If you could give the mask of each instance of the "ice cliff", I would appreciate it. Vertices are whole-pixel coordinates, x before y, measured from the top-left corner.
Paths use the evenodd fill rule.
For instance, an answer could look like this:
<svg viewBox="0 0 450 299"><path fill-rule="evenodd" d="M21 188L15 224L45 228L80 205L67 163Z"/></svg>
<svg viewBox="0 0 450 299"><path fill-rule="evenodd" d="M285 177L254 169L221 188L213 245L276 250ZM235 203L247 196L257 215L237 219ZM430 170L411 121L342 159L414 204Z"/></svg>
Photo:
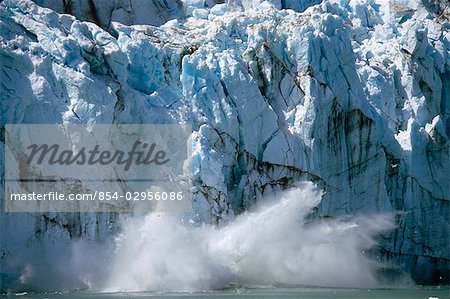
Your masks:
<svg viewBox="0 0 450 299"><path fill-rule="evenodd" d="M192 15L194 9L205 9L210 8L216 4L226 2L235 8L248 9L259 6L263 1L257 0L233 0L229 1L219 0L123 0L116 1L101 0L34 0L32 1L41 6L50 8L56 12L70 14L83 21L89 21L95 23L107 31L112 29L112 22L118 22L128 25L153 25L158 26L172 19L183 18ZM307 7L321 2L321 0L275 0L270 2L279 8L288 8L297 11L304 11Z"/></svg>
<svg viewBox="0 0 450 299"><path fill-rule="evenodd" d="M316 212L319 217L335 217L349 214L394 213L397 226L394 232L381 236L376 258L407 271L420 283L448 283L449 255L449 199L450 71L450 28L448 6L438 2L363 0L276 2L241 1L224 4L166 1L145 5L138 1L117 1L99 8L100 1L54 1L52 9L69 14L60 14L29 1L4 0L0 5L0 72L1 124L12 123L192 123L194 147L194 221L225 224L238 214L253 207L262 196L273 194L304 180L313 181L325 191L324 197ZM91 240L106 240L114 231L115 214L9 214L1 212L1 237L2 281L12 281L17 274L7 270L14 251L41 241L80 238ZM85 17L95 23L79 21L69 13ZM120 24L114 20L127 24L144 23L162 26ZM50 1L34 1L47 6Z"/></svg>

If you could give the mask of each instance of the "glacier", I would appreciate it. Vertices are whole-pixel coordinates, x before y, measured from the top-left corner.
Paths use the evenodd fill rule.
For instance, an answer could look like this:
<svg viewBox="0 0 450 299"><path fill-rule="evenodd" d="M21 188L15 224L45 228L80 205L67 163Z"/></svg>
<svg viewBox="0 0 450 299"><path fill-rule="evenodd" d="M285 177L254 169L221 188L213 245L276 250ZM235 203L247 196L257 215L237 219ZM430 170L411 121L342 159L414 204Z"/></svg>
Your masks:
<svg viewBox="0 0 450 299"><path fill-rule="evenodd" d="M380 236L374 258L388 265L386 276L405 270L417 283L436 284L449 282L449 217L450 56L449 7L437 1L400 0L396 1L368 0L284 1L250 1L220 3L195 1L152 2L126 1L50 1L4 0L0 5L0 64L2 140L0 150L4 157L4 125L15 123L33 124L58 123L104 124L119 123L191 123L193 127L193 222L225 226L241 213L252 210L263 197L275 195L301 181L312 181L325 192L317 209L317 217L330 218L361 214L390 213L395 217L396 229ZM106 242L117 230L118 215L113 213L65 213L24 214L4 213L2 200L0 249L2 290L14 288L21 273L14 265L14 252L46 242L76 239Z"/></svg>

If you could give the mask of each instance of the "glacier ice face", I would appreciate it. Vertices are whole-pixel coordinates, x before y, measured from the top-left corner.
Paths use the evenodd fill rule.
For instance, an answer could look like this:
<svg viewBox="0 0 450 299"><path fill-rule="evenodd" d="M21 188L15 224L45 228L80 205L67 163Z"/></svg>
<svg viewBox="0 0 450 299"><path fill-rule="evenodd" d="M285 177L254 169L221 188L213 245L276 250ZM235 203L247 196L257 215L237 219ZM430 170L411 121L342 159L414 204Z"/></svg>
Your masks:
<svg viewBox="0 0 450 299"><path fill-rule="evenodd" d="M285 0L263 1L255 0L251 1L245 0L230 0L226 1L220 0L123 0L116 1L101 0L32 0L38 5L49 8L59 13L63 13L73 15L79 20L93 22L108 31L111 29L112 22L119 22L123 24L130 25L144 24L149 25L159 26L170 20L183 19L190 16L206 18L209 12L208 8L215 6L213 11L219 12L219 10L228 9L228 5L224 4L224 2L236 8L238 7L245 10L257 8L263 5L263 2L271 4L278 8L292 9L301 12L312 5L320 3L322 0Z"/></svg>
<svg viewBox="0 0 450 299"><path fill-rule="evenodd" d="M121 0L117 1L101 0L34 0L35 3L41 6L50 8L59 13L70 14L83 21L90 21L107 30L109 29L112 21L120 22L124 24L146 24L159 26L171 19L175 19L184 16L184 9L181 1L175 0L164 1L154 0Z"/></svg>
<svg viewBox="0 0 450 299"><path fill-rule="evenodd" d="M96 25L40 7L29 1L4 1L0 6L0 27L2 123L193 123L193 147L194 221L225 224L237 214L250 209L262 198L294 185L300 180L312 180L325 191L318 213L322 216L387 212L394 214L398 228L382 238L376 258L402 266L419 282L448 282L449 254L449 155L448 140L450 133L450 39L448 15L431 11L434 6L415 1L397 1L388 5L380 0L327 1L309 8L303 13L276 9L277 3L248 6L243 13L231 4L222 4L209 9L192 2L192 17L170 21L159 27L139 25L129 26L114 22L137 23L138 13L113 11L111 20L97 15L99 25L108 29L108 33ZM115 214L79 214L17 215L1 213L2 263L17 249L43 239L57 240L61 237L106 240L114 230ZM84 14L86 9L80 0L75 8ZM151 24L159 25L169 18Z"/></svg>

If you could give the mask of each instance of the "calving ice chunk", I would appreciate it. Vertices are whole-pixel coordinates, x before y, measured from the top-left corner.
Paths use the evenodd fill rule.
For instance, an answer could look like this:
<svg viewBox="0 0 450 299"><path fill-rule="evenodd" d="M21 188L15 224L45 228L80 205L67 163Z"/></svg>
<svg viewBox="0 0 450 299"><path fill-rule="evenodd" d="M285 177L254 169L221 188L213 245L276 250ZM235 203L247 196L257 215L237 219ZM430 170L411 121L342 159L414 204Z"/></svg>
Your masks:
<svg viewBox="0 0 450 299"><path fill-rule="evenodd" d="M5 1L0 6L1 97L3 102L1 116L4 123L81 123L85 124L152 123L191 123L193 127L190 157L193 167L193 212L185 217L195 223L212 223L223 226L233 222L236 215L252 209L267 196L276 196L303 180L313 180L325 192L314 217L325 219L351 214L389 213L394 215L396 228L383 234L374 256L394 268L383 272L396 273L406 271L419 283L438 283L448 281L449 256L449 219L448 140L450 132L450 52L448 7L429 1L384 1L380 0L338 1L329 0L309 7L304 13L274 8L286 6L288 2L261 5L260 10L252 8L260 3L242 2L244 13L225 3L211 10L196 2L186 3L194 16L171 21L160 27L108 23L108 32L93 24L81 22L68 15L61 15L27 1ZM1 226L10 242L2 243L2 252L12 252L30 239L55 239L61 234L92 240L108 240L111 236L110 225L120 223L114 214L74 216L59 215L38 221L46 230L34 231L36 220L26 215L6 215ZM233 275L235 256L225 260L226 272L216 272L223 264L197 262L206 273L221 273L226 277ZM261 260L249 258L239 265L249 280L266 279L248 270L247 264L257 264ZM162 288L163 280L141 285L138 278L125 286ZM199 281L185 282L186 288L209 286L211 281L199 275ZM153 267L176 276L178 265L167 262L166 266ZM2 265L2 271L21 273L20 265ZM244 240L251 239L252 231L245 229L246 234L230 234ZM7 274L7 285L13 285L19 278L13 274ZM55 270L61 285L69 286L69 282ZM301 1L295 6L305 8L316 1ZM231 241L219 248L224 251L233 245ZM129 262L123 259L116 264L119 268ZM159 265L160 258L148 260ZM34 282L32 274L25 284ZM8 233L16 222L13 235ZM137 265L134 273L142 273Z"/></svg>
<svg viewBox="0 0 450 299"><path fill-rule="evenodd" d="M98 144L91 149L87 149L83 147L76 152L72 150L64 150L60 151L60 146L57 144L50 145L44 144L41 145L35 144L26 147L31 150L27 160L27 164L32 164L36 156L36 164L48 163L50 165L69 165L73 164L82 165L93 165L97 164L104 165L109 165L111 164L124 165L125 172L129 170L133 162L137 165L148 165L152 164L157 165L162 165L169 162L171 158L166 158L166 152L163 150L157 150L157 144L153 143L149 144L145 142L135 141L130 151L124 151L117 149L113 151L107 149L101 150Z"/></svg>

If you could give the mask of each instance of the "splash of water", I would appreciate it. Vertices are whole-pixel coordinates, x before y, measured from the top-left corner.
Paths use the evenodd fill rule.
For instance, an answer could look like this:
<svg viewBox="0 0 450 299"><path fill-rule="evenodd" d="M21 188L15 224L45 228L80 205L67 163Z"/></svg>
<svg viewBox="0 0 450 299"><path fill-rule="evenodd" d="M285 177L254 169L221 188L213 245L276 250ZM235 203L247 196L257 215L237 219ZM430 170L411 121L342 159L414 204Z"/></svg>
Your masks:
<svg viewBox="0 0 450 299"><path fill-rule="evenodd" d="M42 290L55 290L87 288L100 291L201 291L228 287L232 285L250 286L261 285L306 285L348 287L377 287L377 281L373 273L381 266L365 255L364 250L375 246L373 236L392 227L390 219L384 216L359 217L343 220L308 220L312 209L320 203L321 193L311 184L304 185L286 192L279 198L253 212L241 215L225 227L198 225L184 221L174 214L152 213L142 217L131 217L124 219L122 232L109 244L99 245L84 241L47 244L21 256L27 258L17 261L17 265L23 265L20 277L23 286L37 286Z"/></svg>
<svg viewBox="0 0 450 299"><path fill-rule="evenodd" d="M378 285L373 273L379 265L365 255L363 250L375 246L372 236L393 226L387 217L379 216L368 218L359 217L345 221L339 220L307 222L307 216L320 201L322 195L310 184L306 184L301 187L284 193L276 203L262 208L255 212L241 215L230 225L220 228L209 226L198 227L182 223L172 215L149 214L143 219L130 219L126 222L124 231L117 239L116 257L112 270L112 274L106 289L110 291L196 291L227 287L231 284L248 285L307 285L353 287L373 287Z"/></svg>

